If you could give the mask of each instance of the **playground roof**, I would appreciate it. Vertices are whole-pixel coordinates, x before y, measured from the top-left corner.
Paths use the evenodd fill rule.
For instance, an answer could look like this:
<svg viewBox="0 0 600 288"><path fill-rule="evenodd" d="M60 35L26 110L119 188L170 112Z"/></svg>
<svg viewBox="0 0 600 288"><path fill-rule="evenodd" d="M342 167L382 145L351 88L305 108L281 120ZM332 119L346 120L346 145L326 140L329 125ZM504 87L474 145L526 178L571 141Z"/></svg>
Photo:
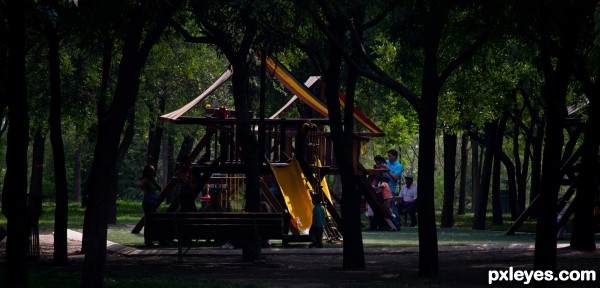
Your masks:
<svg viewBox="0 0 600 288"><path fill-rule="evenodd" d="M304 84L299 81L280 63L271 57L266 57L266 67L282 84L287 89L295 95L278 111L268 119L275 119L283 111L287 108L297 99L299 99L319 113L324 117L328 117L328 110L324 102L313 94L308 87L312 86L316 81L320 80L320 76L311 76ZM177 121L188 111L208 96L219 87L233 75L233 70L230 68L223 73L208 89L184 106L172 112L160 116L161 119L167 121ZM378 135L384 135L383 131L360 111L356 106L353 110L353 115L356 120L367 128L371 132ZM339 91L340 105L345 106L345 96Z"/></svg>

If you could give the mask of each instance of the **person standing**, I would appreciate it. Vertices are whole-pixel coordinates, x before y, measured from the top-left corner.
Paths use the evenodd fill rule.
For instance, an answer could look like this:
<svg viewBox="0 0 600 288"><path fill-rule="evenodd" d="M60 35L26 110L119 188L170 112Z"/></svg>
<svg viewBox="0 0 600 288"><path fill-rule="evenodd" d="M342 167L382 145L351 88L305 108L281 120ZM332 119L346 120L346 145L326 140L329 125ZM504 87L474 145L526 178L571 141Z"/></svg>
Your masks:
<svg viewBox="0 0 600 288"><path fill-rule="evenodd" d="M144 218L148 220L148 215L151 213L156 212L157 208L157 198L158 194L161 189L155 178L156 174L155 168L151 165L146 165L143 170L141 178L138 181L138 187L142 190L143 194L142 206L144 213ZM152 227L151 223L146 221L144 229L144 241L146 246L155 246L151 239Z"/></svg>
<svg viewBox="0 0 600 288"><path fill-rule="evenodd" d="M323 247L322 241L325 222L325 210L322 204L322 200L320 195L314 194L316 195L312 195L313 210L312 211L312 222L309 230L309 234L313 242L309 245L310 248L314 247L321 248Z"/></svg>
<svg viewBox="0 0 600 288"><path fill-rule="evenodd" d="M413 178L410 174L405 177L405 184L401 188L400 194L401 196L398 207L400 209L406 208L410 218L411 224L410 222L410 227L414 227L418 224L416 216L417 189L416 185L413 185Z"/></svg>
<svg viewBox="0 0 600 288"><path fill-rule="evenodd" d="M195 197L197 195L198 183L192 167L192 160L188 157L183 161L182 166L178 174L178 179L180 183L179 188L178 200L180 207L180 212L196 212Z"/></svg>
<svg viewBox="0 0 600 288"><path fill-rule="evenodd" d="M403 171L403 167L400 162L398 158L398 151L395 149L391 149L387 151L388 160L386 160L386 164L389 170L385 172L385 176L389 179L388 184L392 193L394 200L398 195L398 191L397 187L399 183ZM401 226L399 218L398 207L396 204L396 201L392 201L393 222L398 228Z"/></svg>

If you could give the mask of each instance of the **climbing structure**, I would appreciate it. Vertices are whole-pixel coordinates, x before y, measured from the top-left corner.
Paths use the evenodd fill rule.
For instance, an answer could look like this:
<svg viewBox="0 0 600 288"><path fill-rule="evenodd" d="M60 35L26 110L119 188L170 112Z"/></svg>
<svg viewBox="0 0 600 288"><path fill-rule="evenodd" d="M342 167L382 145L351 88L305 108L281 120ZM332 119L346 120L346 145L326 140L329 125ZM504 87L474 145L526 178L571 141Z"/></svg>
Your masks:
<svg viewBox="0 0 600 288"><path fill-rule="evenodd" d="M322 80L316 76L310 77L304 85L295 78L279 63L270 57L266 57L266 67L294 96L278 111L270 117L260 116L250 120L251 129L256 132L260 151L264 151L264 160L260 167L262 196L272 209L282 214L285 219L284 227L289 231L290 237L284 237L284 241L293 241L295 235L306 235L311 221L311 194L321 194L327 211L327 226L324 232L330 240L342 240L341 221L336 208L339 203L334 194L330 192L325 176L338 173L336 157L333 151L332 138L327 128L329 124L327 107L308 87ZM241 143L236 143L236 120L228 109L224 107L201 106L205 112L204 116L185 116L187 112L197 106L233 75L234 71L228 69L205 91L186 105L179 109L161 116L162 120L177 124L200 125L204 127L205 134L189 155L199 186L207 189L197 190L195 197L214 198L213 193L220 192L218 198L226 212L241 207L231 204L243 201L242 193L244 182L244 165L241 155ZM354 140L353 160L356 175L365 175L373 171L364 168L359 162L360 146L371 138L383 136L382 130L356 108L353 117L366 128L367 132L355 133ZM317 111L322 117L309 119L297 118L279 118L282 112L297 99ZM384 209L377 202L373 192L366 183L361 183L367 191L365 198L377 213L381 212L393 229L395 229ZM172 190L177 179L173 179L164 189L158 199L160 205ZM140 231L144 223L142 218L131 233L136 233ZM175 201L170 204L168 211L177 211L179 204ZM340 93L339 97L341 105L345 104L344 96Z"/></svg>

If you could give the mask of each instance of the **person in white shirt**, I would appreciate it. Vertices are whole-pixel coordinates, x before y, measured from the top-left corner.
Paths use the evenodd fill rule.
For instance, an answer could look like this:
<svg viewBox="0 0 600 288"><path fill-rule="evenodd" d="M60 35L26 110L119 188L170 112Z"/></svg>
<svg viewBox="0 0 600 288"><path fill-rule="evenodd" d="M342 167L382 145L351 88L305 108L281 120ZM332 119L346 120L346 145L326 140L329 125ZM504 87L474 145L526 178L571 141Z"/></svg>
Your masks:
<svg viewBox="0 0 600 288"><path fill-rule="evenodd" d="M410 227L414 227L417 226L416 210L417 196L417 187L413 183L413 178L410 174L405 177L405 184L401 186L400 197L398 205L399 210L403 209L405 208L410 218L411 224L410 222Z"/></svg>

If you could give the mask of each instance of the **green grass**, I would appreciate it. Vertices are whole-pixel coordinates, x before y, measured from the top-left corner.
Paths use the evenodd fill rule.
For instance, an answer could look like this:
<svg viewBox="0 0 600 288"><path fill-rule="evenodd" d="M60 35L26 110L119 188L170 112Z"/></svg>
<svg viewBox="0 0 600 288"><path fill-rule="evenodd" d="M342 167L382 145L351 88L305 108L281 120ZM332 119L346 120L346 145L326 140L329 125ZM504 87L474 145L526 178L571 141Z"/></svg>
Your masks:
<svg viewBox="0 0 600 288"><path fill-rule="evenodd" d="M455 215L455 226L451 228L439 228L437 233L439 246L496 243L534 243L535 220L529 220L524 223L515 235L509 236L503 235L512 222L507 216L504 220L504 225L494 227L491 223L491 215L488 215L488 223L485 231L472 230L471 226L473 218L472 212L464 215ZM143 212L139 201L125 200L118 200L117 205L117 223L109 225L107 232L107 240L129 246L143 247L143 233L135 234L130 232L142 217ZM366 247L413 246L418 246L418 229L403 227L400 232L374 231L363 231L363 242ZM85 209L77 202L69 203L68 228L77 231L82 232ZM39 220L40 233L49 233L53 230L54 222L54 203L47 202L42 205L42 211ZM0 225L6 225L6 217L0 214ZM441 211L438 211L436 216L438 228ZM328 244L329 247L341 247L341 244ZM366 218L363 218L363 224L366 228ZM272 243L279 244L278 240Z"/></svg>

